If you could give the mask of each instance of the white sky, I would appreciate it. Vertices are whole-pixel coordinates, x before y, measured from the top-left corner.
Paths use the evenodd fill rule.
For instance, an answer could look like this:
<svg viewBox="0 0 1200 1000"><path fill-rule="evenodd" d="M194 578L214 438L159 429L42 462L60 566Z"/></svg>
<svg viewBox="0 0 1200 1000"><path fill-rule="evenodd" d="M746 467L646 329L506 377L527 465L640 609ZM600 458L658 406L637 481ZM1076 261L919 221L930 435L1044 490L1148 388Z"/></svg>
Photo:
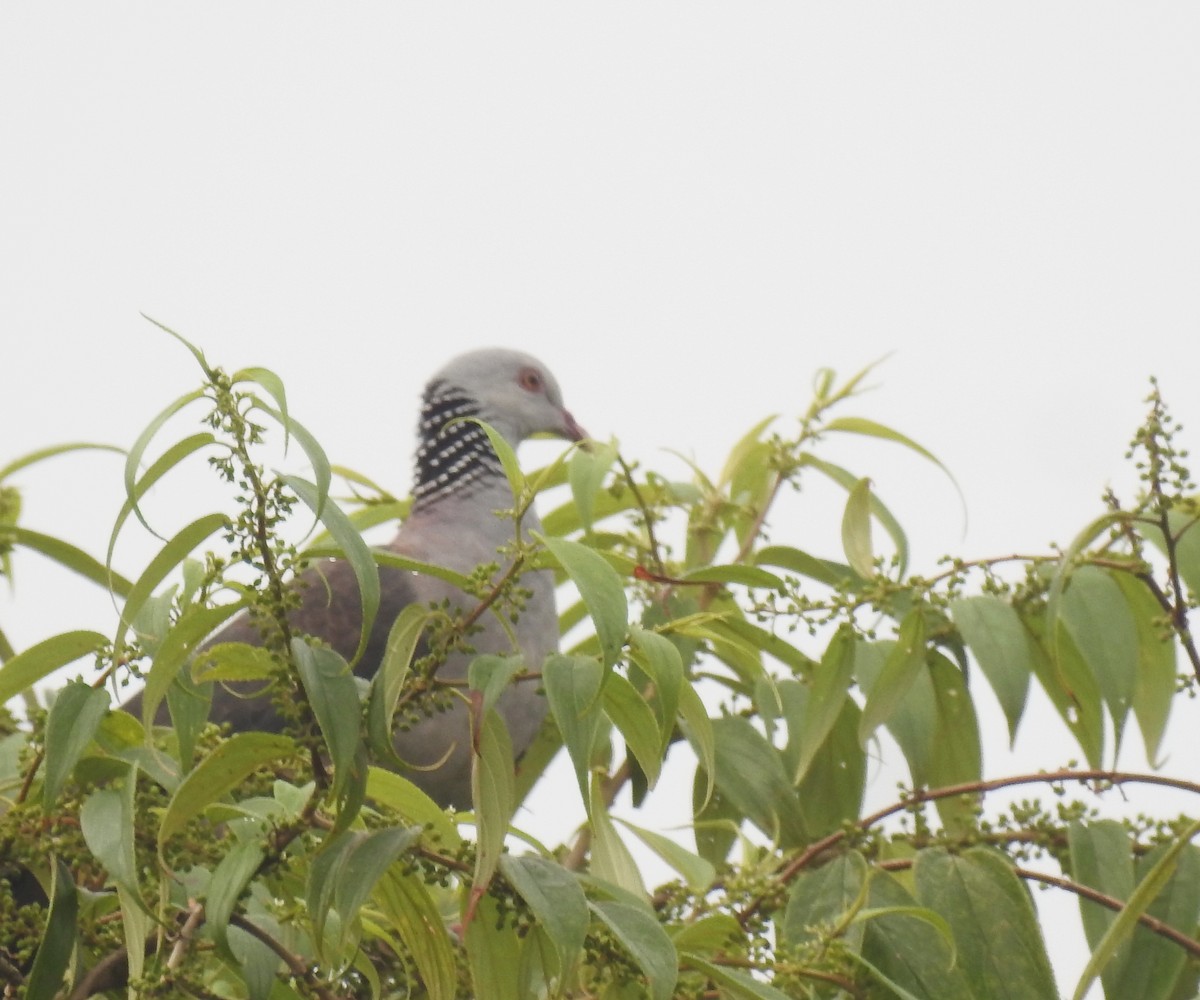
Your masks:
<svg viewBox="0 0 1200 1000"><path fill-rule="evenodd" d="M1200 356L1200 7L1182 4L848 4L362 5L349 9L281 4L73 4L0 7L0 462L49 443L83 438L128 445L162 404L197 384L191 358L137 315L143 310L187 335L222 366L267 365L285 378L293 407L337 460L406 490L417 394L426 376L457 351L494 342L535 352L554 369L579 420L597 436L617 435L628 455L682 476L666 447L694 455L713 472L733 440L761 416L801 411L818 366L848 373L891 351L871 395L850 408L910 433L946 461L967 495L966 536L953 489L918 460L870 447L831 453L875 480L913 536L919 569L946 551L988 556L1064 542L1095 513L1103 486L1131 487L1121 459L1153 372L1185 425L1198 423ZM29 527L60 531L99 554L121 496L118 459L65 459L21 475ZM0 624L19 647L70 627L109 627L103 602L35 559L19 560L16 599L0 595ZM797 505L793 530L833 555L837 512ZM1083 959L1075 933L1050 944L1069 990ZM206 489L200 468L193 483L157 502L167 522ZM1053 760L1036 744L1019 764L989 756L989 772L1066 761L1067 743ZM119 568L134 574L150 549L131 546ZM881 775L871 795L890 797L894 781ZM1033 745L1043 721L1028 720L1025 742Z"/></svg>

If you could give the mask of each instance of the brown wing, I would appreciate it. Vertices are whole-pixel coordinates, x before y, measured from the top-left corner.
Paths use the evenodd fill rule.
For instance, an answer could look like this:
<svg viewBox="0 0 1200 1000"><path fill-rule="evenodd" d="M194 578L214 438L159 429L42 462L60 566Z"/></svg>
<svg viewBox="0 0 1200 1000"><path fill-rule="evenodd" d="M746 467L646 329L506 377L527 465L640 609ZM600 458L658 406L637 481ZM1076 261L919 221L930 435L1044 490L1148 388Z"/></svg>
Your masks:
<svg viewBox="0 0 1200 1000"><path fill-rule="evenodd" d="M358 647L362 618L360 595L353 571L345 560L329 560L309 569L299 577L295 585L301 594L301 605L288 617L294 634L316 635L349 661ZM260 695L263 683L215 684L210 718L217 723L230 723L234 731L256 730L278 732L282 727L282 721L272 705L270 695ZM390 628L402 609L416 599L412 574L390 567L380 567L381 601L364 653L356 667L356 673L365 677L373 677L381 662ZM205 644L204 648L220 643L239 642L258 645L262 642L259 630L244 614L233 621ZM140 718L143 697L138 693L121 707ZM156 724L170 724L165 700L156 713Z"/></svg>

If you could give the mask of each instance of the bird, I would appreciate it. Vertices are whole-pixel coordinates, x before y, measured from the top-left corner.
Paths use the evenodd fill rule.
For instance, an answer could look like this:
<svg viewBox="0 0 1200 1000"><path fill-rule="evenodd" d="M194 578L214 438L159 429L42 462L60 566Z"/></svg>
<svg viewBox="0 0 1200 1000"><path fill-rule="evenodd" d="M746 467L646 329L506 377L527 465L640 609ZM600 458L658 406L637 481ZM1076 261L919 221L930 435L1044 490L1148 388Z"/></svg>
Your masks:
<svg viewBox="0 0 1200 1000"><path fill-rule="evenodd" d="M499 458L479 420L493 427L514 450L524 440L540 432L578 443L587 436L564 404L558 382L544 364L524 352L488 347L457 356L435 373L425 386L420 413L411 509L386 551L469 575L479 566L498 563L502 574L511 557L499 551L514 541L513 522L505 513L515 501ZM454 697L446 709L421 718L393 737L398 758L413 766L404 774L442 807L467 808L471 802L471 716L462 699ZM519 585L529 593L510 634L492 613L481 616L467 639L470 649L451 651L436 672L439 680L464 680L470 661L479 654L522 655L525 669L537 673L546 657L558 650L558 625L552 571L541 569L522 574ZM300 605L288 615L292 633L316 636L349 661L358 647L362 618L358 585L349 563L334 558L304 570L294 582ZM380 565L381 602L355 673L370 678L379 668L391 626L405 607L416 603L470 612L480 601L440 578ZM268 695L251 696L255 684L215 685L209 720L229 724L234 731L280 731L284 724ZM547 711L546 700L533 683L511 683L496 704L518 756L531 744ZM213 636L204 647L230 642L261 644L259 629L244 615ZM542 528L532 507L521 521L525 536ZM140 693L122 706L140 718Z"/></svg>

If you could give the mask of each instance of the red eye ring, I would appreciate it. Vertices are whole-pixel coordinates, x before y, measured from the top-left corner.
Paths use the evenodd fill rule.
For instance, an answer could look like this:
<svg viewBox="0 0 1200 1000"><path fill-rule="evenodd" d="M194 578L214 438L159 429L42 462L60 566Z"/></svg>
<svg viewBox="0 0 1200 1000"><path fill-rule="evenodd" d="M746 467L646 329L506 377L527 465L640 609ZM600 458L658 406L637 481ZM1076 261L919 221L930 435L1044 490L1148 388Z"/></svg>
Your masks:
<svg viewBox="0 0 1200 1000"><path fill-rule="evenodd" d="M545 382L541 372L532 367L527 367L522 369L518 374L517 381L521 388L530 392L541 392L544 388Z"/></svg>

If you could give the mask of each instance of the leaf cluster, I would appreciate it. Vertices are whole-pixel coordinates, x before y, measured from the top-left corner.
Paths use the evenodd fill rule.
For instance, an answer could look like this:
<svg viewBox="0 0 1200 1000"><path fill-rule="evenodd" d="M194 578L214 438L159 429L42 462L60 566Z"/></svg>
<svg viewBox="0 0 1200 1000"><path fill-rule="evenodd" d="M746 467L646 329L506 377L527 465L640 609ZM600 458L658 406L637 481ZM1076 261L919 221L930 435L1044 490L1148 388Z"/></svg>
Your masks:
<svg viewBox="0 0 1200 1000"><path fill-rule="evenodd" d="M793 422L765 419L738 441L721 471L679 481L628 460L614 443L593 442L526 476L503 439L487 429L513 491L513 544L470 577L368 548L360 533L407 510L366 476L336 467L290 411L282 381L263 367L226 374L179 337L198 362L203 384L164 407L125 455L125 496L103 561L64 541L23 528L17 472L87 444L47 449L0 468L0 573L10 578L33 551L109 590L122 607L114 634L69 630L19 652L0 635L0 701L22 696L35 708L0 737L0 971L9 997L450 998L973 998L1058 996L1031 883L1075 893L1092 954L1074 996L1099 979L1107 996L1171 1000L1195 995L1200 913L1200 824L1187 817L1105 818L1110 795L1157 785L1200 794L1187 779L1117 769L1128 725L1135 722L1149 760L1158 761L1173 703L1200 675L1189 615L1200 592L1200 510L1178 432L1155 386L1130 451L1142 488L1129 504L1114 496L1064 549L986 558L948 557L931 576L910 574L907 535L869 480L834 461L840 437L870 438L940 465L922 445L879 422L844 412L871 369L844 380L819 372L810 406ZM359 655L379 603L379 564L438 576L472 596L472 607L408 607L392 625L384 662L366 685L338 653L291 628L296 572L328 555L350 563L364 610ZM406 778L391 732L459 697L471 705L473 811L448 815ZM561 583L563 650L537 665L516 657L478 656L463 687L441 682L436 669L450 650L464 650L483 615L511 623L527 598L521 575L549 567ZM140 503L150 487L200 454L232 491L230 506L166 531L158 551L132 580L110 568L117 538L132 519L152 531ZM978 684L991 688L1015 745L1035 682L1087 763L1030 775L985 774ZM558 846L516 825L520 805L558 751L569 758L582 826ZM284 731L224 733L207 722L213 684L257 684L273 693ZM788 511L813 478L844 491L843 515L820 552L787 543ZM518 762L496 703L508 684L539 682L550 710L542 735ZM693 790L684 839L632 820L618 798L647 805L685 756ZM895 803L869 814L864 805L870 755L884 755L908 776ZM268 470L259 453L277 432L301 447L313 478ZM263 641L200 647L236 614L252 615ZM195 405L204 430L170 443L151 461L151 447ZM40 709L32 685L73 664L80 673ZM563 493L531 540L520 529L536 497ZM131 675L146 682L137 712L120 711L113 698ZM673 879L651 887L631 845L654 856ZM987 796L1019 786L1036 795L997 811ZM321 534L296 542L292 526L304 510ZM348 498L332 495L335 473L351 487Z"/></svg>

